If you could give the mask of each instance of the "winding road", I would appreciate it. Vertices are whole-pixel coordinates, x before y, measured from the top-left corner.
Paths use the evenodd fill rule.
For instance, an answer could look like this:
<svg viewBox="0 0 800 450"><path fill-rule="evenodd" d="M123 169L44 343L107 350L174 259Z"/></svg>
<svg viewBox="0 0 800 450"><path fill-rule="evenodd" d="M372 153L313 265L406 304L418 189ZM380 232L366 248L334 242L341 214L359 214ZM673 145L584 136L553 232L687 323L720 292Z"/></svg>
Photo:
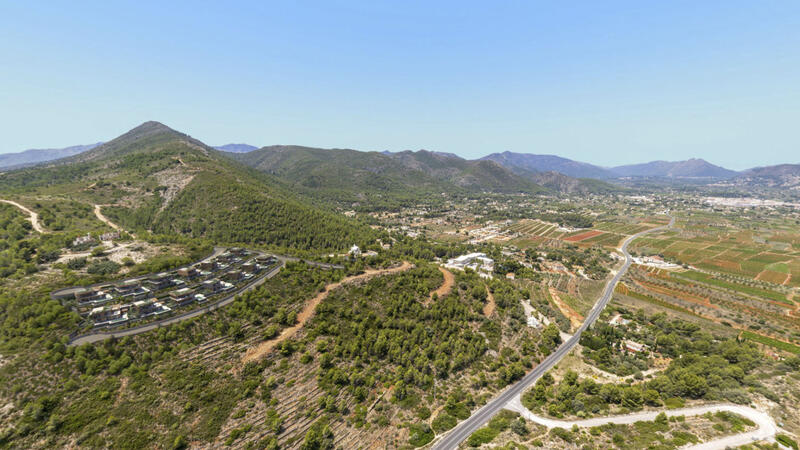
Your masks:
<svg viewBox="0 0 800 450"><path fill-rule="evenodd" d="M12 205L16 207L22 211L29 216L29 220L31 223L34 230L40 233L45 233L48 232L44 229L39 221L39 218L37 213L22 205L17 202L9 200L4 199L0 199L0 202Z"/></svg>
<svg viewBox="0 0 800 450"><path fill-rule="evenodd" d="M667 416L694 416L722 411L726 411L738 414L751 420L756 424L756 428L747 432L728 436L687 447L685 449L700 450L721 449L748 444L752 442L771 438L778 431L775 421L767 414L750 407L732 404L717 404L683 408L663 411ZM541 417L534 414L522 405L519 394L506 405L506 409L520 413L526 419L549 428L559 427L569 429L574 426L583 427L601 426L608 423L621 424L632 424L638 421L653 421L662 411L650 411L616 416L609 416L578 420L558 420Z"/></svg>
<svg viewBox="0 0 800 450"><path fill-rule="evenodd" d="M671 217L668 225L654 228L637 233L628 237L623 243L619 249L625 257L625 262L607 284L601 296L574 335L567 340L537 366L516 383L507 388L474 413L436 441L431 449L446 450L454 449L474 432L488 422L496 413L505 408L512 400L520 395L555 365L575 347L579 341L582 333L595 322L611 298L615 287L631 265L633 260L627 250L629 243L645 234L673 227L676 218Z"/></svg>

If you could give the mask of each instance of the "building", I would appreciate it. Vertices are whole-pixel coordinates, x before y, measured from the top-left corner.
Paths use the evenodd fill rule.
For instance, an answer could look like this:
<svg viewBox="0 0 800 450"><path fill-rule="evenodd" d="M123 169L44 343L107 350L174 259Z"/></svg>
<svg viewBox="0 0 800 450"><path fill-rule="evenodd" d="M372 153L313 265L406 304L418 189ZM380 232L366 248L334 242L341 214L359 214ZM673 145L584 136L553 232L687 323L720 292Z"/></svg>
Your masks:
<svg viewBox="0 0 800 450"><path fill-rule="evenodd" d="M181 277L191 279L200 276L200 272L198 272L198 270L193 267L185 267L178 269L178 276Z"/></svg>
<svg viewBox="0 0 800 450"><path fill-rule="evenodd" d="M214 278L215 279L211 279L203 281L202 284L203 291L211 295L221 292L224 288L223 282L218 279Z"/></svg>
<svg viewBox="0 0 800 450"><path fill-rule="evenodd" d="M613 326L628 325L631 321L622 317L620 314L616 314L609 322L609 325Z"/></svg>
<svg viewBox="0 0 800 450"><path fill-rule="evenodd" d="M483 253L471 253L448 260L445 267L457 270L463 270L470 269L476 272L481 276L485 278L491 278L494 270L494 261L485 254Z"/></svg>
<svg viewBox="0 0 800 450"><path fill-rule="evenodd" d="M645 350L646 346L644 344L638 343L634 341L628 340L627 339L624 343L624 350L628 352L635 353L639 353Z"/></svg>
<svg viewBox="0 0 800 450"><path fill-rule="evenodd" d="M112 241L120 238L120 233L117 231L111 231L113 232L108 232L101 235L100 236L100 240L103 241Z"/></svg>
<svg viewBox="0 0 800 450"><path fill-rule="evenodd" d="M91 288L83 288L75 291L74 296L75 300L80 304L93 304L93 305L105 303L113 299L111 295L104 291Z"/></svg>
<svg viewBox="0 0 800 450"><path fill-rule="evenodd" d="M541 322L534 316L532 315L527 318L527 325L530 327L537 328L541 327Z"/></svg>
<svg viewBox="0 0 800 450"><path fill-rule="evenodd" d="M178 277L179 276L185 278L190 279L194 278L200 275L199 271L195 268L193 267L190 267L186 268L182 268L177 270Z"/></svg>
<svg viewBox="0 0 800 450"><path fill-rule="evenodd" d="M171 308L153 299L141 300L133 303L131 310L134 315L139 318L144 318L152 316L164 314L170 312Z"/></svg>
<svg viewBox="0 0 800 450"><path fill-rule="evenodd" d="M163 272L158 274L154 275L147 279L144 283L151 291L158 291L172 286L171 273Z"/></svg>
<svg viewBox="0 0 800 450"><path fill-rule="evenodd" d="M260 269L255 263L245 263L240 266L241 271L242 271L246 273L253 274L257 273Z"/></svg>
<svg viewBox="0 0 800 450"><path fill-rule="evenodd" d="M139 281L135 280L128 280L112 288L113 295L117 298L134 301L145 299L150 296L150 290L147 288L140 285Z"/></svg>
<svg viewBox="0 0 800 450"><path fill-rule="evenodd" d="M243 272L238 270L233 270L226 272L223 276L223 277L226 281L235 282L242 280L244 276Z"/></svg>
<svg viewBox="0 0 800 450"><path fill-rule="evenodd" d="M209 272L213 272L219 269L219 264L215 261L204 261L196 265L197 268L203 271Z"/></svg>
<svg viewBox="0 0 800 450"><path fill-rule="evenodd" d="M127 322L129 320L128 311L130 307L129 305L117 305L110 307L97 307L91 310L88 317L94 322L94 326L97 327L112 326Z"/></svg>
<svg viewBox="0 0 800 450"><path fill-rule="evenodd" d="M191 303L195 300L194 294L194 290L187 288L183 288L170 292L169 295L172 301L178 306L183 306L187 305Z"/></svg>
<svg viewBox="0 0 800 450"><path fill-rule="evenodd" d="M88 233L84 236L80 236L73 240L72 246L74 247L83 245L88 244L92 244L96 242L96 240Z"/></svg>
<svg viewBox="0 0 800 450"><path fill-rule="evenodd" d="M271 265L277 262L277 258L274 256L270 255L268 256L259 256L255 258L255 262L260 265L265 265L263 266Z"/></svg>
<svg viewBox="0 0 800 450"><path fill-rule="evenodd" d="M238 247L233 247L228 250L230 254L235 256L240 257L246 256L249 252L246 249Z"/></svg>
<svg viewBox="0 0 800 450"><path fill-rule="evenodd" d="M513 272L508 272L506 275L506 279L513 280L515 279L515 273Z"/></svg>
<svg viewBox="0 0 800 450"><path fill-rule="evenodd" d="M361 252L360 248L356 245L353 245L350 250L349 249L348 255L354 258L357 258L361 256Z"/></svg>

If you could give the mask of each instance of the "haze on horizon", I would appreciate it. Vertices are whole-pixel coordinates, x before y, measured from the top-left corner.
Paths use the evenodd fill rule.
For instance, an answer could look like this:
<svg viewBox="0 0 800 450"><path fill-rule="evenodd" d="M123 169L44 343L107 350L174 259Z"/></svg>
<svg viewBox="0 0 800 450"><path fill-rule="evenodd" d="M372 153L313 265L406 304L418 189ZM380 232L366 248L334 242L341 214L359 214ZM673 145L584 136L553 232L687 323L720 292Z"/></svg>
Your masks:
<svg viewBox="0 0 800 450"><path fill-rule="evenodd" d="M32 4L7 2L0 6L0 105L0 153L92 143L114 137L147 120L156 120L214 145L240 141L255 145L286 144L377 150L423 149L455 153L470 159L501 151L558 155L604 166L697 157L733 169L782 163L798 163L800 99L800 3L793 1L758 2L726 1L643 4L639 2L574 2L567 5L458 2L330 2L325 5L247 2L238 5L146 2Z"/></svg>

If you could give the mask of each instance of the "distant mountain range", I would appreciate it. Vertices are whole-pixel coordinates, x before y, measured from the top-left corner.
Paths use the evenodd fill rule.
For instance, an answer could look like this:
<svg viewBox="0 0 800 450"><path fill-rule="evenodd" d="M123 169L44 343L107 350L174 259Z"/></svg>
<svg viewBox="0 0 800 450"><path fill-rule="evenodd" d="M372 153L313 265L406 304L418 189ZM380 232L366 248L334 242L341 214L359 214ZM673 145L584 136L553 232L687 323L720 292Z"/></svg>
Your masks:
<svg viewBox="0 0 800 450"><path fill-rule="evenodd" d="M557 172L571 177L580 178L593 178L597 179L614 178L614 174L606 169L587 163L580 162L553 155L543 155L507 152L495 153L482 157L481 160L490 160L509 168L514 169L523 169L532 172Z"/></svg>
<svg viewBox="0 0 800 450"><path fill-rule="evenodd" d="M693 158L685 161L667 162L669 161L657 161L641 164L619 166L609 169L614 175L622 177L651 177L674 178L716 178L721 179L732 178L740 174L738 172L714 165L702 159Z"/></svg>
<svg viewBox="0 0 800 450"><path fill-rule="evenodd" d="M15 153L0 154L0 169L12 169L49 161L71 156L90 150L102 144L102 141L94 144L80 145L57 149L31 149Z"/></svg>
<svg viewBox="0 0 800 450"><path fill-rule="evenodd" d="M747 170L737 177L731 180L733 184L741 186L749 186L800 189L800 164L782 164L772 166L760 167Z"/></svg>
<svg viewBox="0 0 800 450"><path fill-rule="evenodd" d="M223 151L233 153L245 153L253 151L258 149L258 147L247 144L225 144L227 145L216 146L213 148Z"/></svg>
<svg viewBox="0 0 800 450"><path fill-rule="evenodd" d="M400 186L428 189L442 189L448 185L469 190L487 190L509 192L535 192L543 188L553 191L572 193L602 192L620 189L615 186L598 180L611 180L628 178L679 180L684 179L716 181L731 180L732 184L775 187L799 185L798 165L788 164L756 168L738 172L695 158L683 161L660 161L612 167L603 167L558 156L511 152L493 153L476 160L466 160L455 154L435 151L368 152L340 149L322 149L298 146L270 146L259 149L251 144L232 144L212 147L231 157L260 170L284 175L290 183L309 187L316 184L341 185L335 178L344 179L350 177L352 192ZM18 168L77 155L90 151L102 143L54 149L35 149L17 153L0 154L0 170Z"/></svg>

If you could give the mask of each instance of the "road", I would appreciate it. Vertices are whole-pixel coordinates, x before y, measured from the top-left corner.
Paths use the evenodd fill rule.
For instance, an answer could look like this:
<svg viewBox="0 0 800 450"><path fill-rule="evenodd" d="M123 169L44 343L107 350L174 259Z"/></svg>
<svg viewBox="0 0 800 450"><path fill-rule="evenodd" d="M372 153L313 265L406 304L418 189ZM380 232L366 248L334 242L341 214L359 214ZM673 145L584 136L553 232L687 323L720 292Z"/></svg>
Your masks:
<svg viewBox="0 0 800 450"><path fill-rule="evenodd" d="M431 449L446 450L454 449L474 432L488 422L495 414L501 410L516 397L533 384L570 352L575 345L579 342L582 332L594 323L610 300L617 284L624 275L632 263L632 258L627 250L628 245L634 240L648 233L662 230L673 226L675 221L673 216L668 225L651 229L632 235L625 240L619 250L624 254L625 262L607 284L601 296L574 335L567 340L530 372L516 383L507 388L474 413L436 441Z"/></svg>
<svg viewBox="0 0 800 450"><path fill-rule="evenodd" d="M2 199L0 199L0 202L9 204L14 206L18 208L22 211L29 216L29 220L31 223L34 230L40 233L45 233L47 232L42 226L38 218L38 214L34 212L28 208L14 201Z"/></svg>
<svg viewBox="0 0 800 450"><path fill-rule="evenodd" d="M773 419L767 414L750 407L732 404L717 404L676 409L663 411L668 417L675 416L696 416L711 412L726 411L738 414L751 420L756 424L757 428L747 432L724 437L688 447L688 449L699 450L721 449L739 446L761 440L771 439L777 431L777 426ZM520 396L516 396L505 408L518 412L526 419L550 428L559 427L569 430L572 426L585 427L591 427L604 425L608 423L621 424L632 424L638 421L653 421L661 411L648 411L616 416L609 416L578 420L558 420L541 417L534 414L521 404Z"/></svg>

